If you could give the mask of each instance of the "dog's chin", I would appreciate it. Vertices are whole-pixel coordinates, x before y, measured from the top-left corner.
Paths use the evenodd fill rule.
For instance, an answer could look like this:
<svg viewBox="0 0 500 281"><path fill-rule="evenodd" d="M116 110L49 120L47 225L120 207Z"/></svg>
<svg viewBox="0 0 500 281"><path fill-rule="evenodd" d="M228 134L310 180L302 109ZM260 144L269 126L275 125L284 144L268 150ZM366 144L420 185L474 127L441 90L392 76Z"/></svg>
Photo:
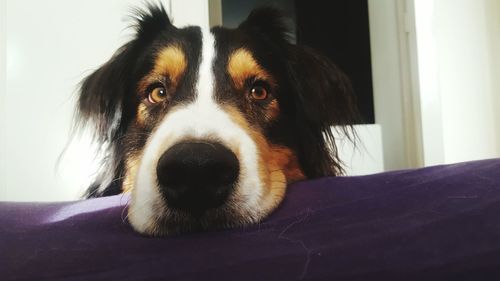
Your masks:
<svg viewBox="0 0 500 281"><path fill-rule="evenodd" d="M128 218L129 222L136 231L144 235L157 237L183 234L190 233L217 231L225 229L243 227L257 223L263 218L267 216L272 210L260 211L242 208L240 203L235 200L231 200L218 207L209 209L201 213L195 213L185 210L169 208L163 203L152 205L153 215L148 218L141 217L136 214L132 204L128 210Z"/></svg>
<svg viewBox="0 0 500 281"><path fill-rule="evenodd" d="M157 236L177 235L180 234L191 233L216 231L231 228L238 228L258 222L258 218L254 220L248 217L233 215L230 213L225 211L223 212L212 210L200 217L194 216L187 213L180 212L175 215L176 219L172 220L171 218L160 218L157 222L155 228L151 229L148 235Z"/></svg>

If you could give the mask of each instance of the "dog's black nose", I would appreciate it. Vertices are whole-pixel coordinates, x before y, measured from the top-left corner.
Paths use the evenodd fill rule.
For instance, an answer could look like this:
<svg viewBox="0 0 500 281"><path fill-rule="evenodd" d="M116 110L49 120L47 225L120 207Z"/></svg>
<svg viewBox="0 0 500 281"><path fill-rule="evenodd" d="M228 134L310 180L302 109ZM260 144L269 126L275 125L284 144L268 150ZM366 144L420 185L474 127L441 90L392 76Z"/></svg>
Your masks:
<svg viewBox="0 0 500 281"><path fill-rule="evenodd" d="M167 150L160 158L157 165L157 176L161 191L169 207L181 209L194 214L202 214L205 210L219 206L224 203L230 193L233 189L239 174L239 163L235 154L220 143L189 142L176 144Z"/></svg>

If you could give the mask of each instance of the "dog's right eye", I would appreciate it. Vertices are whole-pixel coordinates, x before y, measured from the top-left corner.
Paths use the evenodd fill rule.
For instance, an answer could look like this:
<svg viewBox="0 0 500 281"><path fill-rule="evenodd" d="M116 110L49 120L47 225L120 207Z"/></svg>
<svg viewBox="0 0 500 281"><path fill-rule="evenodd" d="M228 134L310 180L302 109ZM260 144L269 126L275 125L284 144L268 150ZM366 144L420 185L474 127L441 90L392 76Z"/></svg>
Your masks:
<svg viewBox="0 0 500 281"><path fill-rule="evenodd" d="M149 92L147 99L149 103L154 104L158 103L166 99L167 97L167 91L165 87L161 86L157 86L153 88L152 88Z"/></svg>

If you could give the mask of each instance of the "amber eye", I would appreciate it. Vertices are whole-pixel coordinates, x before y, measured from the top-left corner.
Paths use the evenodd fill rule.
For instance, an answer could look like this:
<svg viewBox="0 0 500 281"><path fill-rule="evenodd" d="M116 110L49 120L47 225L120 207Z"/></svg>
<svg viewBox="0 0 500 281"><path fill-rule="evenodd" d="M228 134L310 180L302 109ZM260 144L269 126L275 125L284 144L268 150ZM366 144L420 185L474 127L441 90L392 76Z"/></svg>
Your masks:
<svg viewBox="0 0 500 281"><path fill-rule="evenodd" d="M149 93L148 98L147 98L150 103L154 104L162 101L166 99L167 95L167 89L166 91L165 87L154 87Z"/></svg>
<svg viewBox="0 0 500 281"><path fill-rule="evenodd" d="M266 88L263 86L255 85L251 88L250 92L250 96L253 100L262 101L267 99L268 97L268 92Z"/></svg>

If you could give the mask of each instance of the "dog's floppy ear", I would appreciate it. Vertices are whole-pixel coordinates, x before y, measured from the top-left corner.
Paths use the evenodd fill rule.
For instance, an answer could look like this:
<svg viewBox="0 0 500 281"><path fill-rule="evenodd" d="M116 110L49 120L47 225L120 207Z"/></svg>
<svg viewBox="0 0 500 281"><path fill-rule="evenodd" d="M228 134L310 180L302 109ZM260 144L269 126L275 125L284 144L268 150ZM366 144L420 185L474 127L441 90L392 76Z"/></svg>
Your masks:
<svg viewBox="0 0 500 281"><path fill-rule="evenodd" d="M80 121L85 123L90 121L94 126L97 140L103 142L112 140L117 137L121 130L125 129L128 120L123 119L123 111L129 110L133 102L133 96L126 98L130 91L134 88L131 84L134 72L134 62L142 49L157 36L160 31L173 27L163 7L150 5L144 10L135 10L136 23L134 26L136 30L136 34L135 38L123 46L115 53L111 59L90 75L84 79L81 85L78 103L78 110Z"/></svg>
<svg viewBox="0 0 500 281"><path fill-rule="evenodd" d="M291 101L298 133L298 157L306 177L315 177L337 175L343 172L342 163L338 155L331 126L336 125L344 135L354 140L352 125L359 121L359 116L355 103L355 98L350 81L346 75L333 63L326 57L309 48L305 47L292 45L289 49L288 67L287 71L291 87L292 101Z"/></svg>
<svg viewBox="0 0 500 281"><path fill-rule="evenodd" d="M128 61L129 45L125 45L107 62L94 72L83 80L81 85L78 106L80 121L87 122L91 122L94 127L94 133L98 141L108 141L114 138L121 121L122 110L124 106L126 91L127 79L130 71Z"/></svg>
<svg viewBox="0 0 500 281"><path fill-rule="evenodd" d="M87 125L93 130L95 140L102 145L106 145L103 152L105 153L101 173L87 193L87 197L105 194L111 189L115 190L121 188L121 177L123 166L121 137L127 129L133 115L134 106L139 102L135 92L136 88L137 64L137 59L146 47L150 45L161 32L173 27L163 6L150 6L143 10L136 9L134 13L136 34L134 38L119 49L111 59L83 80L81 84L79 98L77 104L77 113L76 125L81 128Z"/></svg>

